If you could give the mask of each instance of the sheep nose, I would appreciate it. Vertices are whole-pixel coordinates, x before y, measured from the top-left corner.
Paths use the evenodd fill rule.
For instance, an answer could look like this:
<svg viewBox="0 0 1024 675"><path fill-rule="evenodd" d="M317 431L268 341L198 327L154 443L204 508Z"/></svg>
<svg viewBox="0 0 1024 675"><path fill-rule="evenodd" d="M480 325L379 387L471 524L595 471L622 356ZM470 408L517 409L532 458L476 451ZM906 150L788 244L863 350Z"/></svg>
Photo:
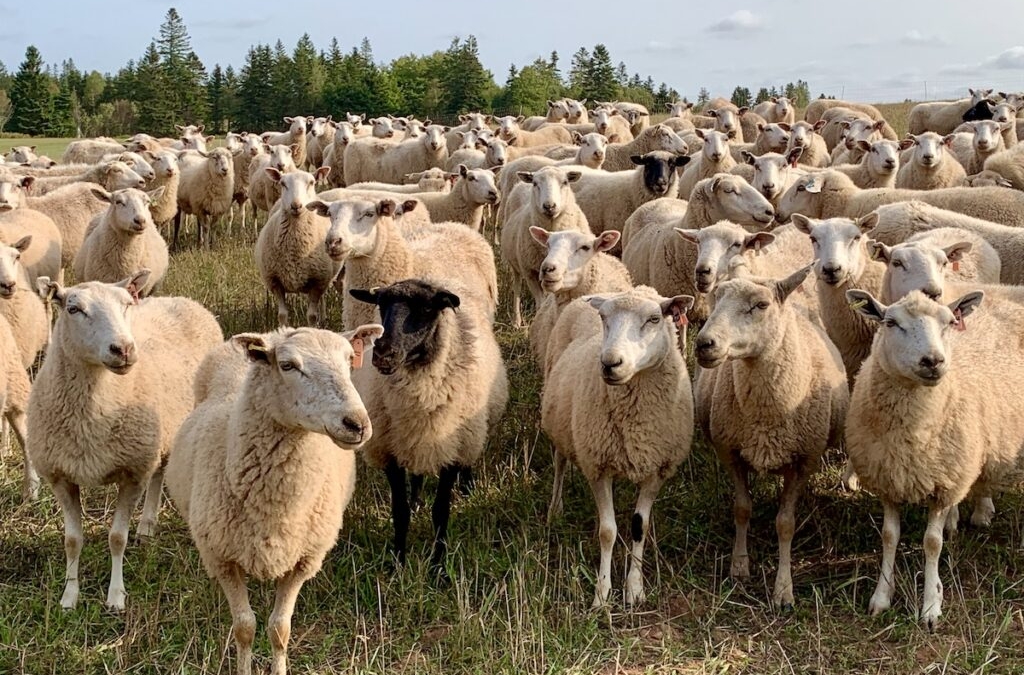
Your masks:
<svg viewBox="0 0 1024 675"><path fill-rule="evenodd" d="M364 435L366 426L364 421L356 419L350 416L345 416L342 420L342 424L346 430L359 435L360 439Z"/></svg>
<svg viewBox="0 0 1024 675"><path fill-rule="evenodd" d="M542 206L545 213L549 215L554 213L557 207L555 203L551 202L544 202Z"/></svg>
<svg viewBox="0 0 1024 675"><path fill-rule="evenodd" d="M717 347L715 340L713 338L706 336L698 336L695 342L695 348L699 351L709 351Z"/></svg>
<svg viewBox="0 0 1024 675"><path fill-rule="evenodd" d="M922 367L929 369L934 369L945 362L945 358L939 354L931 354L921 358L919 362Z"/></svg>
<svg viewBox="0 0 1024 675"><path fill-rule="evenodd" d="M932 154L926 154L921 158L927 163L933 161L935 156Z"/></svg>
<svg viewBox="0 0 1024 675"><path fill-rule="evenodd" d="M885 164L886 168L890 168L890 169L895 167L895 161L890 159L885 161Z"/></svg>
<svg viewBox="0 0 1024 675"><path fill-rule="evenodd" d="M16 285L16 281L12 281L8 282L4 282L0 283L0 290L2 290L4 295L10 295L15 291Z"/></svg>
<svg viewBox="0 0 1024 675"><path fill-rule="evenodd" d="M602 356L601 359L602 370L605 375L611 375L615 369L619 367L623 364L623 360L621 357L609 356Z"/></svg>
<svg viewBox="0 0 1024 675"><path fill-rule="evenodd" d="M137 182L137 187L139 187L141 188L145 186L145 181L141 179L138 181Z"/></svg>
<svg viewBox="0 0 1024 675"><path fill-rule="evenodd" d="M710 276L712 271L710 266L701 266L696 268L695 273L697 277Z"/></svg>
<svg viewBox="0 0 1024 675"><path fill-rule="evenodd" d="M842 267L839 265L823 265L822 270L823 275L827 278L835 279L842 271Z"/></svg>
<svg viewBox="0 0 1024 675"><path fill-rule="evenodd" d="M135 352L135 346L134 342L126 342L122 344L110 344L109 349L110 353L115 356L124 359L126 362L133 361L133 357Z"/></svg>
<svg viewBox="0 0 1024 675"><path fill-rule="evenodd" d="M773 183L765 183L764 182L763 187L765 191L774 192L775 188L775 184Z"/></svg>
<svg viewBox="0 0 1024 675"><path fill-rule="evenodd" d="M712 153L711 158L714 162L718 162L720 161L722 157L721 153Z"/></svg>
<svg viewBox="0 0 1024 675"><path fill-rule="evenodd" d="M928 285L922 289L922 293L931 299L935 301L940 301L942 294L942 289L935 285Z"/></svg>

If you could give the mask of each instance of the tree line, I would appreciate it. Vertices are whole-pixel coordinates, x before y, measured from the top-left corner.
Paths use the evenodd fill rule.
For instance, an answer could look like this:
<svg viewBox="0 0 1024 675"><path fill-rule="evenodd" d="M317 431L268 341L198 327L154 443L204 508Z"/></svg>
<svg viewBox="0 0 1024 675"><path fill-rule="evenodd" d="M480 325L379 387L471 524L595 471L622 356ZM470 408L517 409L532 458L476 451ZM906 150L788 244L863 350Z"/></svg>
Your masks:
<svg viewBox="0 0 1024 675"><path fill-rule="evenodd" d="M38 49L30 45L17 71L11 75L0 63L0 131L47 136L118 136L140 131L156 135L174 135L174 124L205 123L209 132L279 128L286 114L338 115L347 111L378 115L394 111L451 122L457 114L469 111L534 114L544 111L547 100L565 96L592 101L629 100L646 105L653 112L664 110L664 104L680 97L674 89L629 71L622 61L616 66L603 43L574 52L567 75L562 73L557 51L524 66L511 65L502 86L480 62L476 37L454 38L446 50L426 55L404 55L386 64L376 62L367 38L346 52L335 37L325 49L318 49L306 33L289 52L279 39L276 44L251 46L240 69L217 64L209 71L193 50L187 28L180 14L172 8L140 59L130 61L116 73L81 72L70 59L57 66L46 66Z"/></svg>

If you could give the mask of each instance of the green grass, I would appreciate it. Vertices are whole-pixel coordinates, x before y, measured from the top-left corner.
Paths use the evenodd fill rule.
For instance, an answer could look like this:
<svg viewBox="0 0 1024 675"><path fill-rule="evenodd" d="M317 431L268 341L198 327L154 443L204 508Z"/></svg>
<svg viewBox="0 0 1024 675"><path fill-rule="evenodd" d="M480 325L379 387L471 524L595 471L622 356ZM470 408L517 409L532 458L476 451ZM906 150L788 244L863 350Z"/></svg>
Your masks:
<svg viewBox="0 0 1024 675"><path fill-rule="evenodd" d="M544 521L551 480L550 446L539 429L539 379L524 332L510 328L507 297L500 308L497 329L511 379L511 402L480 464L476 492L455 503L451 522L450 587L436 587L426 568L430 536L429 509L413 518L409 566L396 571L388 553L390 533L387 484L381 472L361 465L357 488L336 548L328 555L321 573L302 590L294 621L291 647L292 673L766 673L1024 673L1024 559L1021 555L1024 506L1019 492L1001 498L991 531L965 530L944 548L940 575L946 587L944 621L934 636L920 629L913 617L921 596L923 515L919 509L906 511L898 564L895 608L877 619L865 616L878 568L880 507L869 494L846 494L837 487L841 457L831 456L800 505L793 555L797 610L781 616L770 605L776 557L774 526L776 480L758 481L750 542L753 578L741 586L728 579L732 530L730 481L702 440L696 441L691 458L666 485L653 511L653 539L644 564L649 603L638 611L625 612L620 604L625 546L616 545L611 609L590 611L598 549L593 498L577 471L567 478L564 517L550 528ZM85 490L86 544L81 563L81 598L75 612L59 608L64 572L61 512L47 488L36 505L20 505L20 457L8 452L0 466L0 673L115 673L206 674L234 672L229 610L218 587L208 579L181 518L165 504L155 542L129 545L126 561L127 612L116 616L102 608L110 568L105 537L112 513L112 490ZM197 298L217 315L226 333L273 328L276 313L252 266L252 232L236 232L211 250L175 253L163 292ZM261 628L255 649L257 672L265 672L270 649L263 631L274 598L270 585L252 583L252 602ZM627 538L634 489L620 484L616 499L622 538ZM328 305L330 325L340 325L340 301L332 292Z"/></svg>
<svg viewBox="0 0 1024 675"><path fill-rule="evenodd" d="M45 155L59 162L64 151L68 144L74 139L61 138L23 137L0 137L0 153L5 153L9 151L11 147L16 146L26 145L30 146L35 145L37 155Z"/></svg>

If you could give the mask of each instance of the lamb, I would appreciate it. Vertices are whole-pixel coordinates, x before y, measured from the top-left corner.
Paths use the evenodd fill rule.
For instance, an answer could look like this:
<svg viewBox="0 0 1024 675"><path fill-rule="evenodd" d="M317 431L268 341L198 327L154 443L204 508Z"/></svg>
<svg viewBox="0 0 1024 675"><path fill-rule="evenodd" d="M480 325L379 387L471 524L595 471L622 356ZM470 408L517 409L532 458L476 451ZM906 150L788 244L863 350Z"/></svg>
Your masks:
<svg viewBox="0 0 1024 675"><path fill-rule="evenodd" d="M697 182L719 173L727 173L737 164L731 153L727 135L723 132L699 130L695 132L704 142L702 151L685 169L679 180L678 194L680 198L687 200Z"/></svg>
<svg viewBox="0 0 1024 675"><path fill-rule="evenodd" d="M985 288L979 284L999 284L1001 263L996 251L978 235L956 228L939 228L914 235L910 240L890 247L880 242L872 242L873 257L886 265L879 299L886 303L894 303L914 290L918 290L938 302L951 292L956 293L965 288ZM992 293L988 305L998 302L1008 297L1021 298L1020 288L1007 287L1009 294Z"/></svg>
<svg viewBox="0 0 1024 675"><path fill-rule="evenodd" d="M617 243L621 233L611 230L595 237L588 231L563 230L552 232L533 225L529 233L535 241L546 249L546 254L540 266L539 281L545 295L537 310L529 331L530 342L537 361L546 377L552 364L547 359L548 341L562 310L573 300L587 295L625 292L631 290L633 286L630 275L621 261L608 253Z"/></svg>
<svg viewBox="0 0 1024 675"><path fill-rule="evenodd" d="M731 562L731 575L739 580L751 577L746 537L752 511L749 472L781 474L783 483L776 525L779 547L779 562L772 599L777 609L791 609L795 601L791 569L791 547L796 525L795 512L797 502L827 449L840 447L850 395L840 355L823 330L786 301L810 272L809 265L782 279L735 279L719 285L715 308L694 341L699 368L694 389L697 421L732 477L735 489L734 516L736 530Z"/></svg>
<svg viewBox="0 0 1024 675"><path fill-rule="evenodd" d="M456 280L464 289L462 300L483 307L492 318L498 303L497 277L493 249L479 234L458 223L429 223L422 225L400 227L395 219L398 205L389 198L354 197L332 202L320 200L309 203L306 208L332 220L324 245L332 260L344 263L342 315L347 330L378 319L375 309L355 300L347 291L354 289L370 289L406 279L442 274L449 280Z"/></svg>
<svg viewBox="0 0 1024 675"><path fill-rule="evenodd" d="M291 147L293 156L296 166L303 166L306 158L307 148L306 130L308 121L306 117L300 116L296 117L284 117L284 122L290 125L288 131L279 133L267 132L261 135L264 142L271 146L281 145Z"/></svg>
<svg viewBox="0 0 1024 675"><path fill-rule="evenodd" d="M282 185L282 196L258 235L255 251L256 266L262 280L277 301L279 327L290 326L286 298L286 293L304 293L307 297L307 322L314 327L320 323L323 306L322 299L342 267L329 257L324 244L331 221L307 209L306 205L317 199L315 188L317 180L331 170L323 166L315 174L299 171L283 174L272 168L266 169L271 178Z"/></svg>
<svg viewBox="0 0 1024 675"><path fill-rule="evenodd" d="M50 322L43 302L34 291L34 279L30 278L21 257L31 247L32 235L25 235L9 244L0 239L0 315L3 319L0 334L5 349L12 348L23 373L34 365L39 354L44 351L49 339ZM7 369L9 355L2 357L4 368L0 376L7 372L7 387L17 386L19 381L12 379ZM26 386L19 410L24 413L27 402L28 390ZM38 492L38 477L34 481L34 492ZM8 332L13 341L7 341ZM0 410L6 409L0 404Z"/></svg>
<svg viewBox="0 0 1024 675"><path fill-rule="evenodd" d="M984 170L994 172L1009 182L1015 190L1024 191L1024 143L996 154L986 160L984 164Z"/></svg>
<svg viewBox="0 0 1024 675"><path fill-rule="evenodd" d="M234 190L234 165L232 156L226 148L217 148L207 153L191 152L182 157L178 199L178 213L175 217L173 243L177 245L182 215L195 215L197 222L197 241L199 245L211 246L214 238L212 226L214 222L229 211L233 202Z"/></svg>
<svg viewBox="0 0 1024 675"><path fill-rule="evenodd" d="M577 317L571 341L556 360L546 380L541 401L541 425L554 446L554 474L549 523L562 512L562 486L568 459L577 465L592 487L598 512L601 557L594 596L594 606L607 604L611 589L611 559L617 532L612 491L612 479L623 478L639 486L639 496L631 522L632 544L625 584L624 601L631 608L645 601L642 570L645 539L650 527L651 509L663 483L672 476L689 454L693 433L693 397L685 362L677 347L677 323L693 302L689 296L661 297L653 288L639 287L624 293L583 298L572 303L589 305ZM558 323L574 316L567 307Z"/></svg>
<svg viewBox="0 0 1024 675"><path fill-rule="evenodd" d="M344 187L344 152L349 143L357 137L355 128L348 122L333 122L329 124L334 128L333 139L332 143L325 148L322 166L330 167L331 171L328 175L328 184L332 187Z"/></svg>
<svg viewBox="0 0 1024 675"><path fill-rule="evenodd" d="M743 157L744 163L731 168L730 173L741 176L746 180L759 192L767 198L774 208L777 204L779 199L797 177L807 172L799 168L798 163L803 151L800 147L789 150L785 155L774 153L766 153L759 156L746 152Z"/></svg>
<svg viewBox="0 0 1024 675"><path fill-rule="evenodd" d="M349 144L345 152L344 167L346 184L352 184L364 181L377 181L395 183L400 183L405 174L424 170L435 167L443 168L447 159L447 147L444 137L446 127L438 125L430 125L423 136L396 144L391 144L384 141L371 139L359 139Z"/></svg>
<svg viewBox="0 0 1024 675"><path fill-rule="evenodd" d="M897 173L896 186L899 189L932 190L959 186L967 176L964 167L952 156L947 156L947 151L954 138L952 134L943 137L933 132L928 132L914 136L910 135L899 145L902 150L912 145L914 149L910 160L902 165Z"/></svg>
<svg viewBox="0 0 1024 675"><path fill-rule="evenodd" d="M963 125L959 128L966 127L967 131L959 131L953 134L953 140L950 146L949 151L962 166L967 174L977 174L983 170L985 161L996 153L1006 149L1000 131L1000 125L996 122L989 120L971 122L967 125Z"/></svg>
<svg viewBox="0 0 1024 675"><path fill-rule="evenodd" d="M1018 413L1022 402L1016 384L1024 374L1019 327L1024 321L1024 308L1010 305L998 313L978 311L968 326L963 320L977 310L984 294L975 290L943 306L916 291L888 308L868 293L849 293L849 300L867 320L882 325L852 395L846 430L846 449L865 487L880 498L884 511L882 560L878 583L868 606L873 616L891 607L902 504L924 503L929 507L923 547L925 552L924 590L920 619L929 630L936 628L942 607L942 584L938 576L944 526L950 513L971 491L991 493L1019 481L1024 421Z"/></svg>
<svg viewBox="0 0 1024 675"><path fill-rule="evenodd" d="M22 485L22 498L26 503L38 499L40 480L27 452L27 425L26 412L29 398L30 382L25 368L18 356L19 345L6 319L0 318L0 370L0 409L6 421L14 431L23 452L24 475ZM9 256L5 246L0 246L0 260ZM4 263L0 261L0 268L5 267Z"/></svg>
<svg viewBox="0 0 1024 675"><path fill-rule="evenodd" d="M126 148L114 139L104 138L77 140L70 142L62 155L61 164L95 164L100 158L109 153L120 153Z"/></svg>
<svg viewBox="0 0 1024 675"><path fill-rule="evenodd" d="M755 105L753 109L753 112L763 117L770 123L783 123L791 125L795 124L795 111L791 100L786 97L773 97Z"/></svg>
<svg viewBox="0 0 1024 675"><path fill-rule="evenodd" d="M812 218L859 217L869 213L881 205L903 201L919 200L941 208L957 211L978 218L1012 226L1024 226L1024 194L1003 188L966 188L960 187L937 190L858 189L849 177L836 171L826 170L797 180L783 196L776 214L778 222L786 223L792 213L801 213Z"/></svg>
<svg viewBox="0 0 1024 675"><path fill-rule="evenodd" d="M547 166L535 172L521 171L516 175L521 182L507 201L519 203L518 207L509 210L501 231L501 254L511 271L511 286L513 294L513 325L518 328L523 325L521 305L523 281L537 302L543 294L539 275L545 254L531 235L531 227L540 227L549 232L572 231L587 234L592 234L586 216L579 206L570 185L580 180L582 172L555 166Z"/></svg>
<svg viewBox="0 0 1024 675"><path fill-rule="evenodd" d="M1024 230L1005 226L934 207L918 201L909 201L882 206L876 209L877 223L870 233L872 239L892 247L918 234L940 229L953 228L978 235L993 247L1002 262L998 281L1003 284L1024 285L1024 266L1011 263L1024 258Z"/></svg>
<svg viewBox="0 0 1024 675"><path fill-rule="evenodd" d="M930 102L917 104L911 109L908 119L908 132L915 136L929 131L941 135L946 135L952 133L956 127L960 125L966 112L980 101L988 98L992 93L992 89L968 89L972 97L952 102Z"/></svg>
<svg viewBox="0 0 1024 675"><path fill-rule="evenodd" d="M896 142L888 140L877 140L871 143L861 140L857 142L857 148L864 153L859 163L833 166L832 169L847 176L859 189L891 188L895 187L897 173L900 162L899 146Z"/></svg>
<svg viewBox="0 0 1024 675"><path fill-rule="evenodd" d="M366 191L380 191L407 194L422 192L430 192L447 193L451 191L453 177L446 171L439 168L433 168L420 172L408 174L402 178L407 183L399 185L387 183L367 182L359 183L349 186L345 190Z"/></svg>
<svg viewBox="0 0 1024 675"><path fill-rule="evenodd" d="M281 173L289 173L297 170L295 159L295 149L289 146L279 146L271 146L266 153L255 154L250 162L248 171L249 177L249 196L255 211L264 211L269 213L280 196L280 185L272 180L266 172L266 168L273 168Z"/></svg>
<svg viewBox="0 0 1024 675"><path fill-rule="evenodd" d="M469 470L481 457L489 433L502 414L508 401L508 379L488 313L448 274L444 281L427 278L405 280L377 289L356 288L350 291L353 298L379 309L385 330L374 346L372 360L374 370L362 394L376 430L363 448L368 464L384 469L390 485L395 552L400 563L405 563L410 514L405 474L412 474L414 486L426 473L440 476L432 513L434 532L431 568L443 577L452 489L461 472Z"/></svg>
<svg viewBox="0 0 1024 675"><path fill-rule="evenodd" d="M688 154L690 150L687 145L678 134L669 127L663 124L658 124L645 130L630 143L622 144L609 144L606 150L604 164L600 167L609 172L617 172L632 169L634 165L631 158L637 155L644 155L650 152L661 151L683 155Z"/></svg>
<svg viewBox="0 0 1024 675"><path fill-rule="evenodd" d="M449 193L431 192L411 193L411 197L420 201L426 208L433 222L461 222L478 232L481 228L485 206L498 204L499 196L492 171L485 169L468 169L461 164L454 172L459 176Z"/></svg>
<svg viewBox="0 0 1024 675"><path fill-rule="evenodd" d="M798 148L802 149L801 163L811 167L823 167L828 166L830 159L828 148L822 136L818 133L824 125L824 120L813 124L803 121L791 125L789 139L785 152Z"/></svg>
<svg viewBox="0 0 1024 675"><path fill-rule="evenodd" d="M545 116L534 116L527 118L522 118L517 120L523 130L530 131L534 131L544 124L549 123L567 122L569 115L568 102L564 99L560 99L556 101L547 100L547 111ZM493 120L500 124L500 119Z"/></svg>
<svg viewBox="0 0 1024 675"><path fill-rule="evenodd" d="M224 361L220 396L203 400L181 425L167 469L168 493L186 520L208 574L219 582L231 607L238 673L250 674L256 621L248 601L247 578L275 581L277 595L267 628L273 654L271 672L278 675L287 673L287 651L293 610L303 583L317 574L327 553L333 548L355 486L356 470L354 454L374 433L366 409L351 381L355 343L368 348L381 333L380 325L368 325L343 335L307 328L264 334L240 334L231 339L231 349L212 349L201 367L208 367L211 360Z"/></svg>
<svg viewBox="0 0 1024 675"><path fill-rule="evenodd" d="M677 155L662 151L655 151L642 155L635 155L630 159L638 166L633 172L584 172L582 179L572 185L577 202L584 213L593 232L597 234L606 230L620 228L629 216L642 204L655 199L675 196L678 192L679 177L676 169L690 162L690 157Z"/></svg>
<svg viewBox="0 0 1024 675"><path fill-rule="evenodd" d="M126 594L122 571L130 517L144 488L148 494L137 534L150 537L154 532L162 481L162 465L178 427L193 406L192 380L202 355L223 339L215 318L199 304L184 298L154 298L138 301L138 292L147 282L148 270L142 270L116 284L89 282L66 288L43 277L37 282L41 294L53 302L58 312L51 347L32 388L28 409L28 455L42 477L50 483L65 515L66 584L60 605L65 609L75 608L79 594L78 568L83 538L79 489L117 482L117 504L109 538L112 566L106 606L117 611L124 610Z"/></svg>
<svg viewBox="0 0 1024 675"><path fill-rule="evenodd" d="M519 126L520 119L512 116L506 116L494 119L499 125L498 137L516 147L534 147L558 143L565 144L572 144L572 132L564 125L556 124L542 127L534 131L528 131Z"/></svg>
<svg viewBox="0 0 1024 675"><path fill-rule="evenodd" d="M84 182L95 183L108 190L121 189L132 187L142 188L146 185L144 178L123 162L114 160L98 164L77 175L48 178L38 178L33 185L33 192L39 197L58 189L77 182Z"/></svg>
<svg viewBox="0 0 1024 675"><path fill-rule="evenodd" d="M307 165L311 168L315 169L322 166L325 149L332 144L335 133L335 127L330 124L331 116L314 118L307 133Z"/></svg>
<svg viewBox="0 0 1024 675"><path fill-rule="evenodd" d="M148 185L150 190L164 188L159 198L154 200L150 207L152 218L157 227L160 228L172 221L177 212L177 195L180 182L180 169L177 156L174 152L165 150L159 152L153 156L153 166L156 176ZM237 196L237 172L236 174L236 198ZM243 212L243 226L244 224L244 210Z"/></svg>

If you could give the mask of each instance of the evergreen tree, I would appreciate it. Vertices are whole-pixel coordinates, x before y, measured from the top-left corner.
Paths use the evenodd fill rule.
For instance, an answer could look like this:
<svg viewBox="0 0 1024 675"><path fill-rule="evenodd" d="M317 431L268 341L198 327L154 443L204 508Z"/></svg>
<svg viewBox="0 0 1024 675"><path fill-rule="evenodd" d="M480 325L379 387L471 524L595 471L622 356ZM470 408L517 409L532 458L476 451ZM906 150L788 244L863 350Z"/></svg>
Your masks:
<svg viewBox="0 0 1024 675"><path fill-rule="evenodd" d="M441 72L441 83L445 92L444 111L450 115L466 112L488 110L495 88L491 73L484 68L479 59L479 49L475 36L471 35L464 40L454 39L445 54L444 68Z"/></svg>
<svg viewBox="0 0 1024 675"><path fill-rule="evenodd" d="M618 98L619 86L616 77L615 69L612 65L610 54L604 44L597 44L593 49L588 80L588 88L585 93L585 97L592 101L612 101Z"/></svg>
<svg viewBox="0 0 1024 675"><path fill-rule="evenodd" d="M154 116L154 121L159 122L161 133L172 133L174 124L199 123L206 117L206 93L205 89L206 71L198 56L192 51L186 25L174 7L168 10L163 23L160 27L156 45L159 54L162 76L161 89L164 103L158 104L160 108Z"/></svg>
<svg viewBox="0 0 1024 675"><path fill-rule="evenodd" d="M617 83L621 87L626 87L629 83L629 74L625 63L620 61L620 62L616 68L615 75Z"/></svg>
<svg viewBox="0 0 1024 675"><path fill-rule="evenodd" d="M146 52L140 60L132 78L135 87L126 98L137 103L139 112L138 121L140 127L139 131L155 135L165 135L173 132L174 114L166 97L168 96L163 71L155 42L151 42Z"/></svg>
<svg viewBox="0 0 1024 675"><path fill-rule="evenodd" d="M325 80L325 70L324 65L308 33L301 36L296 45L292 58L295 92L293 103L297 111L304 111L309 114L317 114L326 113L323 109L323 92ZM369 50L369 42L364 40L367 50Z"/></svg>
<svg viewBox="0 0 1024 675"><path fill-rule="evenodd" d="M238 93L239 105L238 123L243 128L254 130L262 130L279 127L280 119L274 115L274 103L271 99L272 89L272 79L274 68L274 58L269 45L258 45L249 49L245 63L239 77Z"/></svg>
<svg viewBox="0 0 1024 675"><path fill-rule="evenodd" d="M26 51L25 59L14 77L9 96L13 107L13 113L8 123L8 130L12 132L43 136L49 124L52 104L51 80L45 73L40 53L36 47L30 45Z"/></svg>
<svg viewBox="0 0 1024 675"><path fill-rule="evenodd" d="M698 93L698 96L695 105L696 109L702 110L704 105L708 103L710 99L710 93L706 87L701 87Z"/></svg>
<svg viewBox="0 0 1024 675"><path fill-rule="evenodd" d="M4 89L0 89L0 133L2 133L13 112L13 106L6 90Z"/></svg>
<svg viewBox="0 0 1024 675"><path fill-rule="evenodd" d="M592 60L589 52L585 47L580 47L574 54L572 58L569 79L569 83L573 97L579 99L584 97L583 92L589 90L590 86L590 75L592 68Z"/></svg>
<svg viewBox="0 0 1024 675"><path fill-rule="evenodd" d="M760 103L766 101L770 99L770 95L768 89L762 86L758 91L754 103Z"/></svg>
<svg viewBox="0 0 1024 675"><path fill-rule="evenodd" d="M80 110L77 95L70 86L69 82L61 82L59 92L53 101L51 114L46 129L47 135L55 137L69 137L77 135Z"/></svg>
<svg viewBox="0 0 1024 675"><path fill-rule="evenodd" d="M750 88L737 86L733 92L730 100L738 107L750 107L752 95L749 89Z"/></svg>
<svg viewBox="0 0 1024 675"><path fill-rule="evenodd" d="M225 89L224 74L219 64L216 64L207 83L207 100L209 111L210 130L220 134L228 130L226 116L224 108L225 100Z"/></svg>
<svg viewBox="0 0 1024 675"><path fill-rule="evenodd" d="M300 111L295 109L293 105L295 94L293 61L285 50L283 43L279 38L275 44L273 51L272 66L270 80L270 110L273 121L269 128L278 129L284 124L283 117L297 115Z"/></svg>

